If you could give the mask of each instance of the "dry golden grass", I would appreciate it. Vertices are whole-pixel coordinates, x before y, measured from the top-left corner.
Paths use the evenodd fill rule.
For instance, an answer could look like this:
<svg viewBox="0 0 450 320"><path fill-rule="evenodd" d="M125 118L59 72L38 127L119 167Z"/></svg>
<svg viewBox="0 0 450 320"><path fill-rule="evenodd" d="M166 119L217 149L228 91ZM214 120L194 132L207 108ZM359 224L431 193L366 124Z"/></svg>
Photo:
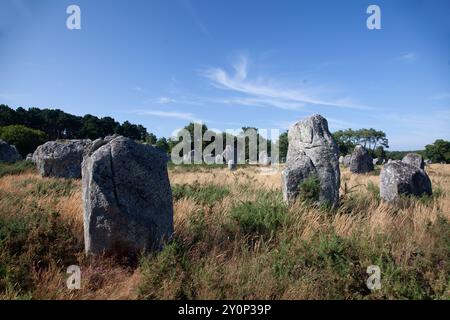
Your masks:
<svg viewBox="0 0 450 320"><path fill-rule="evenodd" d="M341 170L341 187L342 203L339 210L331 212L298 202L286 210L288 218L268 233L264 234L243 232L231 214L236 207L244 203L260 203L264 198L277 199L281 186L280 168L277 174L266 175L256 167L247 167L231 172L226 169L201 169L197 171L173 169L169 172L171 185L196 184L206 187L212 183L230 191L214 203L203 203L186 196L174 201L175 244L170 246L160 254L143 258L137 269L105 258L85 259L82 251L83 227L80 181L74 181L68 186L62 185L58 194L50 190L37 190L35 185L63 184L58 179L44 179L33 173L0 177L0 216L19 216L31 207L58 213L58 221L69 228L74 244L71 261L82 267L82 290L68 291L65 286L65 264L52 260L46 267L32 266L30 297L38 299L87 299L184 298L207 299L228 298L253 299L394 298L419 298L423 297L450 298L450 281L449 272L450 244L450 211L450 165L435 164L427 168L437 196L429 199L405 199L399 207L382 203L377 199L376 188L379 184L379 175L355 175L345 169ZM368 265L381 263L390 269L386 276L387 289L371 293L363 288L367 275L364 270ZM0 281L0 298L27 297L28 293L2 289ZM332 260L336 250L341 262Z"/></svg>

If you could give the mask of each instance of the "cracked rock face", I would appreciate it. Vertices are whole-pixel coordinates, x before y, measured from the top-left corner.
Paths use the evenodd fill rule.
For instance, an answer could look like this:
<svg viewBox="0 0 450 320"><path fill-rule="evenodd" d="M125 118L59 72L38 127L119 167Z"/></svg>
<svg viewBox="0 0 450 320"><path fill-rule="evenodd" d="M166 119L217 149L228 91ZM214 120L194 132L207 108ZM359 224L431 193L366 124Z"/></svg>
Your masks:
<svg viewBox="0 0 450 320"><path fill-rule="evenodd" d="M354 149L351 156L350 163L349 167L351 172L356 173L367 173L373 171L374 169L373 159L372 158L368 152L363 146L359 145L357 145Z"/></svg>
<svg viewBox="0 0 450 320"><path fill-rule="evenodd" d="M402 160L402 162L412 165L421 169L425 169L425 165L423 157L421 155L414 153L408 153Z"/></svg>
<svg viewBox="0 0 450 320"><path fill-rule="evenodd" d="M420 196L424 194L431 195L432 193L432 187L430 179L424 170L412 165L396 160L388 163L384 166L380 174L380 195L383 200L389 202L396 202L400 197L400 195L409 195Z"/></svg>
<svg viewBox="0 0 450 320"><path fill-rule="evenodd" d="M21 155L20 155L15 146L10 145L6 142L2 140L0 140L0 162L15 163L13 162L19 161L22 159Z"/></svg>
<svg viewBox="0 0 450 320"><path fill-rule="evenodd" d="M286 167L283 171L282 177L283 183L282 182L283 196L285 201L289 202L293 200L298 196L300 183L312 175L316 176L320 182L320 189L318 202L327 204L333 207L337 206L339 201L340 172L339 165L339 149L328 129L328 124L326 119L319 115L314 115L298 122L292 126L288 133L289 145Z"/></svg>
<svg viewBox="0 0 450 320"><path fill-rule="evenodd" d="M85 151L89 148L92 143L92 140L59 140L55 141L50 141L38 147L34 153L33 152L32 160L36 165L40 173L44 177L76 178L81 178L81 165Z"/></svg>
<svg viewBox="0 0 450 320"><path fill-rule="evenodd" d="M153 146L138 143L128 138L120 136L96 142L97 149L93 147L85 157L82 166L82 181L84 218L85 250L87 254L100 254L104 253L117 256L133 256L142 251L160 250L164 242L171 239L173 231L173 216L172 193L168 177L167 166L168 156Z"/></svg>

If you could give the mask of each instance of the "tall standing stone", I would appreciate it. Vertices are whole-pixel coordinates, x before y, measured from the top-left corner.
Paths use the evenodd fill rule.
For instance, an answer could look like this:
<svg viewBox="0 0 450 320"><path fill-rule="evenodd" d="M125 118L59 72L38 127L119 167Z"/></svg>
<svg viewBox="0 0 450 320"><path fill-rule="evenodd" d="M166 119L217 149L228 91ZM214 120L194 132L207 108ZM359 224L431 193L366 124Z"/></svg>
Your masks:
<svg viewBox="0 0 450 320"><path fill-rule="evenodd" d="M334 207L338 205L339 199L340 174L339 163L339 151L338 147L329 131L327 120L319 115L314 115L298 122L292 126L288 133L289 145L286 166L282 174L283 184L282 184L284 200L288 202L293 200L299 195L299 185L306 179L310 177L317 177L320 184L320 192L317 201Z"/></svg>
<svg viewBox="0 0 450 320"><path fill-rule="evenodd" d="M351 156L350 163L350 171L354 173L366 173L370 172L374 170L374 167L373 160L369 153L363 146L359 145L357 145L354 149Z"/></svg>
<svg viewBox="0 0 450 320"><path fill-rule="evenodd" d="M161 249L164 242L171 238L173 231L173 213L172 194L167 171L168 156L158 149L148 145L138 143L131 139L119 136L111 139L105 143L97 143L98 149L92 148L84 159L82 167L83 173L82 181L84 212L85 250L87 254L100 254L104 253L121 256L130 256L144 250L149 251Z"/></svg>

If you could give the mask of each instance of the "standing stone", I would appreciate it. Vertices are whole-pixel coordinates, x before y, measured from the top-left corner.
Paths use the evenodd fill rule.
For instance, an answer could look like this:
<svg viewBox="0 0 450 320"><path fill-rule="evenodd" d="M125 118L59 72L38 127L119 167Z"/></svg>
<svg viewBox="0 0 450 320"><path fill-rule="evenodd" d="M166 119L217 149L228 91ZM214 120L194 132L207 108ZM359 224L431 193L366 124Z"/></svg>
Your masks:
<svg viewBox="0 0 450 320"><path fill-rule="evenodd" d="M377 158L375 158L371 161L373 161L373 164L374 166L378 164L379 163L379 159Z"/></svg>
<svg viewBox="0 0 450 320"><path fill-rule="evenodd" d="M427 164L427 166L432 164L432 161L430 159L426 159L424 162L426 166Z"/></svg>
<svg viewBox="0 0 450 320"><path fill-rule="evenodd" d="M128 138L117 136L101 146L97 149L92 148L83 161L82 167L83 175L82 181L84 213L85 250L87 254L99 254L103 253L120 256L133 256L142 251L160 250L165 242L171 239L173 231L173 213L172 194L167 171L167 164L168 158L165 153L149 145L138 143Z"/></svg>
<svg viewBox="0 0 450 320"><path fill-rule="evenodd" d="M11 145L10 145L6 142L0 139L0 162L14 163L14 162L22 160L22 158L15 146Z"/></svg>
<svg viewBox="0 0 450 320"><path fill-rule="evenodd" d="M351 155L346 155L344 158L343 163L344 167L349 167L351 162Z"/></svg>
<svg viewBox="0 0 450 320"><path fill-rule="evenodd" d="M408 153L402 160L402 162L415 166L421 169L424 169L425 165L424 161L422 156L416 153Z"/></svg>
<svg viewBox="0 0 450 320"><path fill-rule="evenodd" d="M282 173L282 184L284 201L289 202L293 200L298 196L299 190L299 185L306 179L312 177L317 177L320 184L319 196L317 202L328 204L334 207L338 205L339 199L340 174L339 163L339 149L328 129L328 124L326 119L319 115L314 115L298 122L292 126L288 133L289 145L286 166Z"/></svg>
<svg viewBox="0 0 450 320"><path fill-rule="evenodd" d="M374 170L373 160L369 153L368 152L363 146L359 145L357 145L353 151L351 156L350 165L350 171L354 173L366 173Z"/></svg>
<svg viewBox="0 0 450 320"><path fill-rule="evenodd" d="M342 164L343 166L344 162L344 156L341 155L339 158L339 164Z"/></svg>
<svg viewBox="0 0 450 320"><path fill-rule="evenodd" d="M432 187L430 179L424 170L416 166L408 164L398 160L394 160L386 164L381 171L380 176L380 197L385 201L390 202L397 201L401 195L409 195L420 196L424 194L431 195L432 193Z"/></svg>
<svg viewBox="0 0 450 320"><path fill-rule="evenodd" d="M33 161L33 155L34 154L30 153L28 155L27 153L26 160L27 161Z"/></svg>
<svg viewBox="0 0 450 320"><path fill-rule="evenodd" d="M81 178L81 164L83 159L83 155L90 147L93 141L89 140L59 140L55 141L50 141L38 147L33 154L33 162L35 162L40 173L44 177L78 178Z"/></svg>

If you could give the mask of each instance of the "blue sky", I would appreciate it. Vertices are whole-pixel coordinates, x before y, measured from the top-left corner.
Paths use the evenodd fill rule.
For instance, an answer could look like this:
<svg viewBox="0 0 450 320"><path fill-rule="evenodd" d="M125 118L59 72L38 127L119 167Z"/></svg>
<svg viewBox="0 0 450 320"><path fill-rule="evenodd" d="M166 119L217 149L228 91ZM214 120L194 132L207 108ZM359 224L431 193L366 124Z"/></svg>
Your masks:
<svg viewBox="0 0 450 320"><path fill-rule="evenodd" d="M320 113L328 119L331 130L351 128L373 127L387 132L392 150L421 149L438 138L450 139L450 1L382 1L344 0L340 1L180 0L70 0L0 0L0 102L15 107L50 107L81 115L89 113L99 116L112 116L121 122L126 120L142 124L158 136L168 136L175 130L194 120L202 121L211 128L221 130L252 126L269 129L287 129L289 125L313 113ZM66 25L66 9L71 3L81 7L81 30L67 30ZM370 30L366 28L367 8L371 3L381 7L382 30Z"/></svg>

